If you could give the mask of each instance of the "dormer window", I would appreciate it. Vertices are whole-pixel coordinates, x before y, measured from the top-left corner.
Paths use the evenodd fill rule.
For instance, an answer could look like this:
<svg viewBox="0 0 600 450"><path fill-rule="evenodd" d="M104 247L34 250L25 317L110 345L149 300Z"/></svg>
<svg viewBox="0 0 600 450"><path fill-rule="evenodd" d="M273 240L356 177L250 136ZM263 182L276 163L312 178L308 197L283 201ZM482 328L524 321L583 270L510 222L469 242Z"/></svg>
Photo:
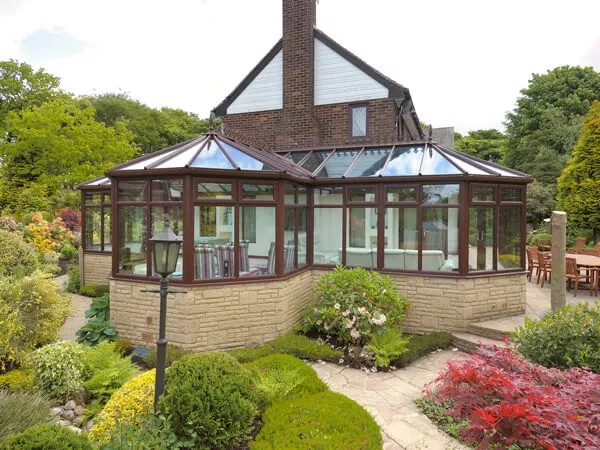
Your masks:
<svg viewBox="0 0 600 450"><path fill-rule="evenodd" d="M350 114L351 136L354 137L367 137L367 105L362 105L352 105L350 108Z"/></svg>

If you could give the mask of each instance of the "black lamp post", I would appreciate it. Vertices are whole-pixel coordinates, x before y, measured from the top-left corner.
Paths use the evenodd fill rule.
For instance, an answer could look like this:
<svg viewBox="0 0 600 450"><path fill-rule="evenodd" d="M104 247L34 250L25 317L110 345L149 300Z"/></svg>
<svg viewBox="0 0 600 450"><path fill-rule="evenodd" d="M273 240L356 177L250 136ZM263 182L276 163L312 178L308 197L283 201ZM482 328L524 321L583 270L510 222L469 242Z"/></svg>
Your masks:
<svg viewBox="0 0 600 450"><path fill-rule="evenodd" d="M160 310L159 333L157 344L156 378L155 389L154 408L156 412L160 397L164 393L165 381L166 351L167 341L165 329L166 328L167 293L185 293L185 291L168 291L168 276L175 272L180 248L182 243L181 239L172 232L169 225L169 220L166 219L164 229L150 240L153 257L153 263L154 271L161 276L159 290L145 290L142 292L149 292L160 293Z"/></svg>

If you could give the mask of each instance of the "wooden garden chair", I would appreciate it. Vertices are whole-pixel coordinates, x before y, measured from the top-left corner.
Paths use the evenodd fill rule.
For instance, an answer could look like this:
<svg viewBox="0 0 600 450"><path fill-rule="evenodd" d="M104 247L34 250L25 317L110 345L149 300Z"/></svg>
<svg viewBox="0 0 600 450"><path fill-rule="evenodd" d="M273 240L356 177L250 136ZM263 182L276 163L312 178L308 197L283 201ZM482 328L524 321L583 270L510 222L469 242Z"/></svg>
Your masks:
<svg viewBox="0 0 600 450"><path fill-rule="evenodd" d="M568 282L567 289L570 290L572 281L574 281L575 286L574 291L574 297L576 297L578 292L579 284L579 279L586 279L586 275L581 274L579 269L577 266L576 258L566 257L566 277ZM594 282L590 281L590 295L593 291L593 286ZM596 277L592 276L593 281Z"/></svg>
<svg viewBox="0 0 600 450"><path fill-rule="evenodd" d="M552 273L551 264L551 260L548 256L550 252L543 252L538 250L537 257L539 266L537 280L537 284L541 283L540 282L540 276L542 277L541 286L543 288L547 275L550 280L551 278L551 271Z"/></svg>
<svg viewBox="0 0 600 450"><path fill-rule="evenodd" d="M537 257L538 247L528 247L527 250L528 272L527 277L528 281L531 281L534 269L536 269L536 275L538 275L540 268Z"/></svg>

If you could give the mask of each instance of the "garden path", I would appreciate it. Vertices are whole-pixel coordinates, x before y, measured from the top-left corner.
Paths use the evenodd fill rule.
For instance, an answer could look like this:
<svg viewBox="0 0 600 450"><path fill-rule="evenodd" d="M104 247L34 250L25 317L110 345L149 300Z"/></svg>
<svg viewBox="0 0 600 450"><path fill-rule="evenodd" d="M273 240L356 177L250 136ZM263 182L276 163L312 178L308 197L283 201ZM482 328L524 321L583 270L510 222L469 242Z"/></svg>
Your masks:
<svg viewBox="0 0 600 450"><path fill-rule="evenodd" d="M77 336L75 334L82 326L86 324L85 314L91 303L91 298L75 294L68 293L64 292L71 300L73 306L73 310L59 331L60 340L75 341ZM67 275L63 275L56 278L55 280L62 292L67 281Z"/></svg>
<svg viewBox="0 0 600 450"><path fill-rule="evenodd" d="M384 440L383 450L417 450L424 449L433 450L460 449L467 448L443 432L415 407L414 400L420 398L425 384L435 379L448 360L467 358L464 353L451 350L435 351L408 366L388 373L373 373L344 367L329 363L313 363L312 366L323 381L327 383L332 390L343 394L356 401L371 413L381 427Z"/></svg>

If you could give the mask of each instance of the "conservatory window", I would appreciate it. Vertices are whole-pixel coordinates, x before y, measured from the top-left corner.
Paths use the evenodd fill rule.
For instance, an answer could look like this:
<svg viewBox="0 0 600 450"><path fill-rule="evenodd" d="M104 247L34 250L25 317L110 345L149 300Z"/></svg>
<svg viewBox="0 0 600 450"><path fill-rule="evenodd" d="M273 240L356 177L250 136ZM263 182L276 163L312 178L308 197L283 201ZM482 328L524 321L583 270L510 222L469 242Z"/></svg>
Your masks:
<svg viewBox="0 0 600 450"><path fill-rule="evenodd" d="M459 257L458 254L458 240L459 238L458 227L459 208L422 208L422 224L421 237L422 239L421 270L426 271L451 271L458 270Z"/></svg>
<svg viewBox="0 0 600 450"><path fill-rule="evenodd" d="M235 226L235 207L231 205L196 205L194 209L194 239L195 279L214 278L230 278L234 276L235 247L233 243Z"/></svg>
<svg viewBox="0 0 600 450"><path fill-rule="evenodd" d="M352 207L347 209L347 228L346 265L350 266L371 267L377 267L377 219L376 208L362 208Z"/></svg>
<svg viewBox="0 0 600 450"><path fill-rule="evenodd" d="M118 210L118 219L119 259L118 272L122 274L138 275L143 276L147 276L147 227L146 218L147 206L120 206Z"/></svg>
<svg viewBox="0 0 600 450"><path fill-rule="evenodd" d="M343 208L315 208L313 213L314 215L314 229L313 258L315 264L336 265L342 263L342 242L343 224L342 220L343 216Z"/></svg>
<svg viewBox="0 0 600 450"><path fill-rule="evenodd" d="M495 209L490 207L471 207L469 211L469 271L489 271L493 270L494 257L493 253L494 237L494 213ZM474 202L476 197L474 192ZM479 198L489 198L480 196Z"/></svg>
<svg viewBox="0 0 600 450"><path fill-rule="evenodd" d="M276 208L271 206L241 206L239 232L240 237L239 248L239 276L262 276L275 275L276 271L276 250L275 246L276 238Z"/></svg>
<svg viewBox="0 0 600 450"><path fill-rule="evenodd" d="M520 207L514 208L499 208L499 214L498 237L498 259L497 263L498 270L507 269L517 269L522 267L521 261L522 235L522 212Z"/></svg>
<svg viewBox="0 0 600 450"><path fill-rule="evenodd" d="M407 270L418 270L418 242L419 236L417 224L417 208L414 207L410 208L385 208L385 221L386 225L385 230L384 268L388 269Z"/></svg>
<svg viewBox="0 0 600 450"><path fill-rule="evenodd" d="M151 238L161 232L165 227L168 224L172 232L181 239L183 239L183 222L182 207L176 206L152 206L151 211ZM181 279L183 275L183 244L180 248L175 272L171 276L170 278ZM158 276L152 267L152 276ZM151 262L155 259L151 258Z"/></svg>

